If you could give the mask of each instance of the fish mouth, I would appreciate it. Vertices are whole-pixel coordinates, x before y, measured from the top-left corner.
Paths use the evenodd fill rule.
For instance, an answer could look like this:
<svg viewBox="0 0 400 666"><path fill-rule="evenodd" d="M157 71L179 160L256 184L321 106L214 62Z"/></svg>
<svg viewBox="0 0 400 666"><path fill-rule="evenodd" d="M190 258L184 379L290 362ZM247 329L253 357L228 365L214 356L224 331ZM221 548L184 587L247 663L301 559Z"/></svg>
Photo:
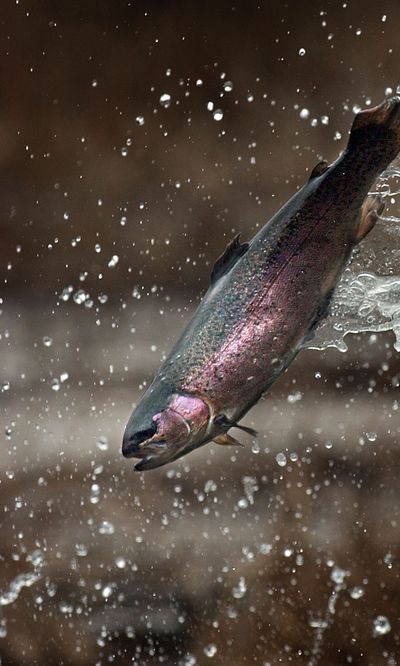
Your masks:
<svg viewBox="0 0 400 666"><path fill-rule="evenodd" d="M166 457L161 454L144 453L143 458L134 466L134 470L140 472L158 468L172 461L174 458L173 454L171 453Z"/></svg>
<svg viewBox="0 0 400 666"><path fill-rule="evenodd" d="M122 445L122 452L125 457L139 459L134 468L137 471L151 470L172 462L206 442L211 440L207 432L210 416L210 408L202 398L188 394L182 394L175 392L166 398L163 405L151 403L143 408L143 413L137 410L132 414L124 433Z"/></svg>
<svg viewBox="0 0 400 666"><path fill-rule="evenodd" d="M135 471L142 471L155 469L171 462L177 457L177 452L173 450L169 450L166 440L159 440L157 441L150 441L149 444L141 449L137 448L131 451L127 457L139 459L134 468Z"/></svg>
<svg viewBox="0 0 400 666"><path fill-rule="evenodd" d="M135 458L140 459L133 469L140 471L154 469L170 462L174 457L174 451L167 451L167 442L162 439L153 439L158 429L155 424L150 427L137 432L132 435L126 430L123 440L122 451L125 458Z"/></svg>
<svg viewBox="0 0 400 666"><path fill-rule="evenodd" d="M139 448L140 445L150 439L156 434L157 428L155 424L152 424L150 427L143 430L135 433L132 436L129 432L127 427L123 439L122 450L123 456L127 458L134 457L143 457L143 452Z"/></svg>

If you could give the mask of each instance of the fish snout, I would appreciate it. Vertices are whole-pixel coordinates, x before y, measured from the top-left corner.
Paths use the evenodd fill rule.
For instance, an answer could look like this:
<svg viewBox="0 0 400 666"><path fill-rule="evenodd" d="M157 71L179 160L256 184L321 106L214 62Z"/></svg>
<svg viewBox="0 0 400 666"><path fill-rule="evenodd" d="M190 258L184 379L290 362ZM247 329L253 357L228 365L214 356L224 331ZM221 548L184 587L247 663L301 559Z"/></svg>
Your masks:
<svg viewBox="0 0 400 666"><path fill-rule="evenodd" d="M395 96L386 100L377 106L360 111L356 116L353 123L353 130L369 126L386 126L392 128L400 123L400 96Z"/></svg>
<svg viewBox="0 0 400 666"><path fill-rule="evenodd" d="M144 455L140 448L140 445L149 440L156 434L157 428L156 424L152 423L148 428L133 432L129 425L127 426L123 437L122 450L123 455L128 458L133 457L141 457Z"/></svg>
<svg viewBox="0 0 400 666"><path fill-rule="evenodd" d="M360 111L355 117L352 125L348 145L348 150L362 151L364 163L368 162L377 173L385 168L397 155L400 150L400 96L395 96L386 100L378 106Z"/></svg>
<svg viewBox="0 0 400 666"><path fill-rule="evenodd" d="M184 446L190 437L190 427L182 416L170 409L166 408L160 412L144 419L137 420L133 417L127 426L123 437L122 448L123 455L128 458L136 458L140 460L135 466L136 471L154 469L169 462L176 456L180 446Z"/></svg>

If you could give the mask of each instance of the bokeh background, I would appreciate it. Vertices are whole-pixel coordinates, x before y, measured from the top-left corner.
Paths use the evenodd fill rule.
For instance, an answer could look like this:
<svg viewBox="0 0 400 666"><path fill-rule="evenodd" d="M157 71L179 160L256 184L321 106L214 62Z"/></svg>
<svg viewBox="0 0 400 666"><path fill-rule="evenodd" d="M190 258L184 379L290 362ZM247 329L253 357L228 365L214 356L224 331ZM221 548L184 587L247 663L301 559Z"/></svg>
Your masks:
<svg viewBox="0 0 400 666"><path fill-rule="evenodd" d="M2 454L0 458L0 662L2 666L140 664L196 665L400 664L400 622L399 361L389 334L352 336L348 353L305 351L246 420L260 432L257 446L222 451L210 445L166 468L139 476L119 453L123 428L135 403L206 287L214 260L235 232L248 239L307 178L307 173L320 158L333 159L343 147L356 107L378 103L400 85L400 3L396 0L219 1L63 0L2 0L0 16L0 160L1 262L0 317Z"/></svg>

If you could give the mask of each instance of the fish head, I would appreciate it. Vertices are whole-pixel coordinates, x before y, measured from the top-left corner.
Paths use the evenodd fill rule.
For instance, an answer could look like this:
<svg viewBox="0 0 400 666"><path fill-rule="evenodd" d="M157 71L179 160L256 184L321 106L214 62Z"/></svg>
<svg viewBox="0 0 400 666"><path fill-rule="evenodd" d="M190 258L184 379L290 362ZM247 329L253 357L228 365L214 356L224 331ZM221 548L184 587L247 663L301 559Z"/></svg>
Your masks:
<svg viewBox="0 0 400 666"><path fill-rule="evenodd" d="M400 96L397 95L386 100L377 106L360 111L354 118L348 142L348 150L362 150L363 158L374 165L377 171L385 169L390 162L395 159L400 149Z"/></svg>
<svg viewBox="0 0 400 666"><path fill-rule="evenodd" d="M174 392L157 401L155 394L144 398L133 413L127 425L123 439L122 452L125 457L139 458L140 462L135 465L135 471L141 471L154 469L173 461L205 443L210 439L207 434L211 418L211 411L207 402L197 395Z"/></svg>

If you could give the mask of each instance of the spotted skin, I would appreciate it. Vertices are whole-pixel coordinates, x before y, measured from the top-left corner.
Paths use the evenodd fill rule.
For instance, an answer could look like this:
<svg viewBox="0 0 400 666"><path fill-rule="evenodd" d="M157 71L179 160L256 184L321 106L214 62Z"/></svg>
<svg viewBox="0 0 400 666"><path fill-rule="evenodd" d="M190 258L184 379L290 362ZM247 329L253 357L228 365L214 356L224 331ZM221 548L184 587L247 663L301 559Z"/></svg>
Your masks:
<svg viewBox="0 0 400 666"><path fill-rule="evenodd" d="M190 437L183 447L159 461L163 464L219 436L223 430L213 419L222 412L230 423L239 420L288 366L325 312L335 285L355 245L372 227L382 208L381 200L366 200L368 192L378 176L396 156L400 148L400 98L395 97L374 108L359 113L354 120L347 148L332 165L315 168L308 183L270 220L250 242L247 250L228 271L212 284L192 319L154 379L153 383L129 421L125 435L125 455L136 455L129 447L129 437L152 414L169 406L172 395L182 394L199 397L209 407L209 421L207 427L197 428L196 437ZM157 466L153 458L151 466Z"/></svg>

